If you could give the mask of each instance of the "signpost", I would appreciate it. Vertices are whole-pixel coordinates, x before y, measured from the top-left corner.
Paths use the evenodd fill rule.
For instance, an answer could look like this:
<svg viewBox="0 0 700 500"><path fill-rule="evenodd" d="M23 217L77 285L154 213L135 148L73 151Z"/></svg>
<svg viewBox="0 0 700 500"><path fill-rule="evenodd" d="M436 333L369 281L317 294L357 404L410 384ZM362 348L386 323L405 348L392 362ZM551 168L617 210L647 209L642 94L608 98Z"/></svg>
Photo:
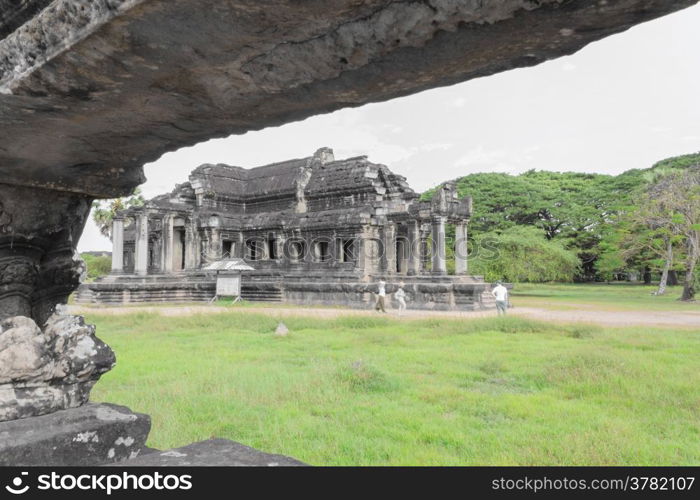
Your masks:
<svg viewBox="0 0 700 500"><path fill-rule="evenodd" d="M214 296L209 302L210 304L220 297L234 297L233 303L238 302L241 298L241 281L243 271L252 271L254 268L245 263L243 259L234 258L224 259L212 263L205 267L204 270L216 273L216 291Z"/></svg>

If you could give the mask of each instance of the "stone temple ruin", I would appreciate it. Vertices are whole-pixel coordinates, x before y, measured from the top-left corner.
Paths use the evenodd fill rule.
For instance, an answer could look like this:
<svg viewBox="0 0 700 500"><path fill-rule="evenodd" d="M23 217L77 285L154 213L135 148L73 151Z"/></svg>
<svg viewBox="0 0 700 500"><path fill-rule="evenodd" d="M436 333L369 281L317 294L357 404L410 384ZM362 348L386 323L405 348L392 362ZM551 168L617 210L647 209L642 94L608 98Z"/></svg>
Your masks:
<svg viewBox="0 0 700 500"><path fill-rule="evenodd" d="M148 417L114 405L88 403L90 388L115 363L112 351L95 337L95 329L61 307L81 283L85 268L75 251L93 200L128 195L143 181L143 165L170 151L216 137L240 134L347 107L385 100L541 62L575 52L590 43L638 24L695 4L699 0L463 0L337 0L298 2L277 0L0 0L0 465L92 465L123 461L134 464L289 464L290 460L264 455L231 442L209 441L183 448L178 454L141 456L151 423ZM149 221L149 210L138 218L139 246L134 248L134 273L170 266L195 269L203 255L186 250L199 237L207 249L224 248L226 221L206 186L193 184L182 195L218 217L206 222L200 235L186 218ZM439 235L454 203L447 190L441 196L446 206L428 207L415 200L399 178L369 164L386 183L385 209L368 215L371 241L395 240L398 233L424 231L426 222ZM324 198L308 199L309 183L302 192L289 194L289 208L270 206L268 214L280 210L299 221L299 230L313 233L293 207L306 205L307 213L322 207ZM184 261L160 256L149 232L160 224L166 239L185 236ZM419 280L414 261L397 260L394 245L388 245L380 274L407 272L401 279ZM255 256L274 255L283 238L293 239L278 227L273 230L274 243L271 247L267 220L258 221L262 245L253 247ZM316 249L316 256L341 255L340 234ZM357 277L341 296L360 299L363 270L355 270ZM457 203L458 225L469 214ZM441 271L442 262L432 262L429 270ZM291 301L296 292L290 288L282 291ZM278 259L265 259L261 272ZM447 288L462 286L445 277Z"/></svg>
<svg viewBox="0 0 700 500"><path fill-rule="evenodd" d="M204 164L193 171L186 183L178 185L172 193L153 198L140 207L119 212L113 223L113 268L110 276L78 288L78 303L109 303L208 300L215 296L215 279L202 268L225 257L242 258L256 270L243 275L242 298L290 303L365 306L372 302L378 279L387 281L389 293L402 282L412 308L435 309L480 309L494 305L482 277L468 275L467 227L471 211L471 198L458 199L454 184L443 184L431 201L422 201L402 177L362 156L335 161L332 149L323 147L312 156L249 169L219 164ZM446 274L446 224L453 224L456 235L453 246L455 275Z"/></svg>

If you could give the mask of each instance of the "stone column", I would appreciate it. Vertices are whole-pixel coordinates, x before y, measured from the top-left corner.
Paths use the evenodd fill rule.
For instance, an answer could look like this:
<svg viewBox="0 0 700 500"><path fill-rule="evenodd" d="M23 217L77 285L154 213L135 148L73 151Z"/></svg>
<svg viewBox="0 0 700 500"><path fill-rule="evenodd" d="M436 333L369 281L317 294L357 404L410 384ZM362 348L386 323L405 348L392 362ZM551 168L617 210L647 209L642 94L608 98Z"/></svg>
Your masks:
<svg viewBox="0 0 700 500"><path fill-rule="evenodd" d="M468 220L463 220L455 225L455 250L454 254L455 262L455 274L467 274L468 270L468 230L467 228Z"/></svg>
<svg viewBox="0 0 700 500"><path fill-rule="evenodd" d="M163 217L162 228L162 242L163 240L162 257L163 261L162 269L164 273L168 274L173 272L173 265L174 225L174 217L172 214L168 214Z"/></svg>
<svg viewBox="0 0 700 500"><path fill-rule="evenodd" d="M428 270L428 265L432 260L433 251L429 243L429 238L431 230L429 223L425 225L421 224L420 235L420 267L421 265L420 273L424 273Z"/></svg>
<svg viewBox="0 0 700 500"><path fill-rule="evenodd" d="M432 223L433 254L432 263L432 274L443 275L447 273L446 264L445 231L446 216L432 216Z"/></svg>
<svg viewBox="0 0 700 500"><path fill-rule="evenodd" d="M67 303L68 297L79 285L86 272L85 263L77 256L76 247L91 208L92 198L86 195L0 184L0 422L42 415L82 405L88 400L89 393L96 380L114 364L114 353L95 336L94 326L84 324L83 318L66 314L57 305ZM0 451L5 443L0 437ZM0 453L0 463L6 458Z"/></svg>
<svg viewBox="0 0 700 500"><path fill-rule="evenodd" d="M341 263L343 255L342 240L334 232L331 244L331 260L335 265Z"/></svg>
<svg viewBox="0 0 700 500"><path fill-rule="evenodd" d="M276 234L276 252L277 260L281 262L285 262L287 261L285 253L286 237L285 232L281 231Z"/></svg>
<svg viewBox="0 0 700 500"><path fill-rule="evenodd" d="M235 247L235 257L237 258L244 259L246 256L246 248L244 235L241 231L237 235L237 239Z"/></svg>
<svg viewBox="0 0 700 500"><path fill-rule="evenodd" d="M194 222L188 221L185 226L185 270L196 270L198 253L196 233L193 228Z"/></svg>
<svg viewBox="0 0 700 500"><path fill-rule="evenodd" d="M416 275L420 274L421 268L421 260L422 250L420 226L420 222L416 220L414 221L410 221L408 225L408 253L409 251L408 260L408 264L407 275Z"/></svg>
<svg viewBox="0 0 700 500"><path fill-rule="evenodd" d="M123 244L124 240L124 220L121 218L113 218L112 241L113 246L112 253L112 268L111 270L112 274L119 274L123 272L124 256Z"/></svg>
<svg viewBox="0 0 700 500"><path fill-rule="evenodd" d="M148 216L146 213L142 213L136 216L135 235L135 263L134 270L135 274L143 276L148 274Z"/></svg>
<svg viewBox="0 0 700 500"><path fill-rule="evenodd" d="M396 252L396 224L389 222L384 226L383 233L384 269L386 273L391 274L396 273L396 261L397 257Z"/></svg>
<svg viewBox="0 0 700 500"><path fill-rule="evenodd" d="M370 275L379 273L380 264L379 241L376 236L376 231L370 226L365 226L355 242L356 248L356 267L361 273L366 280Z"/></svg>

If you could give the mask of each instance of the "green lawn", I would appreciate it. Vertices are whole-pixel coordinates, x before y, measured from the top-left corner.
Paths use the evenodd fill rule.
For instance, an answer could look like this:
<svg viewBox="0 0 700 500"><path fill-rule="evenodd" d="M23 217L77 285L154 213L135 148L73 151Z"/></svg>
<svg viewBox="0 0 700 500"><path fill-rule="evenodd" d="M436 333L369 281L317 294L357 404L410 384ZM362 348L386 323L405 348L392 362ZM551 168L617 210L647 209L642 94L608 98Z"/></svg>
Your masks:
<svg viewBox="0 0 700 500"><path fill-rule="evenodd" d="M98 335L116 350L119 364L95 386L92 399L126 405L154 417L149 446L165 449L212 437L229 438L269 452L285 454L315 465L575 465L586 464L645 465L700 465L700 331L651 329L605 329L583 325L565 326L511 318L504 319L399 321L377 316L331 319L285 318L291 336L281 338L273 335L276 319L247 309L234 309L230 313L171 317L136 312L120 316L89 314L87 319L98 325Z"/></svg>
<svg viewBox="0 0 700 500"><path fill-rule="evenodd" d="M656 296L651 294L657 290L657 286L650 285L613 283L609 284L524 284L515 284L512 294L512 300L516 305L542 307L552 309L573 309L582 306L595 306L596 309L612 311L638 310L671 311L700 311L700 302L683 302L676 300L681 296L682 286L669 287L664 295Z"/></svg>

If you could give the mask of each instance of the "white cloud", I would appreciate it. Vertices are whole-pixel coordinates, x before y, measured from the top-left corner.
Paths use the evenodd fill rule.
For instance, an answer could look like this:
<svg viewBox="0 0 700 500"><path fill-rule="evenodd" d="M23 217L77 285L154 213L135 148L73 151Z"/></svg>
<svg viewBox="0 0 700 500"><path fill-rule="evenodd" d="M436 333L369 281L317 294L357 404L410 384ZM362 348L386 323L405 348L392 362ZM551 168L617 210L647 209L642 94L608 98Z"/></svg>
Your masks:
<svg viewBox="0 0 700 500"><path fill-rule="evenodd" d="M507 156L507 152L503 150L493 150L489 151L485 150L483 146L479 146L467 152L457 159L454 163L455 166L462 167L469 167L476 166L480 167L486 165L493 165L499 163L497 162Z"/></svg>
<svg viewBox="0 0 700 500"><path fill-rule="evenodd" d="M465 98L461 97L459 97L452 102L452 106L460 108L463 107L467 104L467 100Z"/></svg>

